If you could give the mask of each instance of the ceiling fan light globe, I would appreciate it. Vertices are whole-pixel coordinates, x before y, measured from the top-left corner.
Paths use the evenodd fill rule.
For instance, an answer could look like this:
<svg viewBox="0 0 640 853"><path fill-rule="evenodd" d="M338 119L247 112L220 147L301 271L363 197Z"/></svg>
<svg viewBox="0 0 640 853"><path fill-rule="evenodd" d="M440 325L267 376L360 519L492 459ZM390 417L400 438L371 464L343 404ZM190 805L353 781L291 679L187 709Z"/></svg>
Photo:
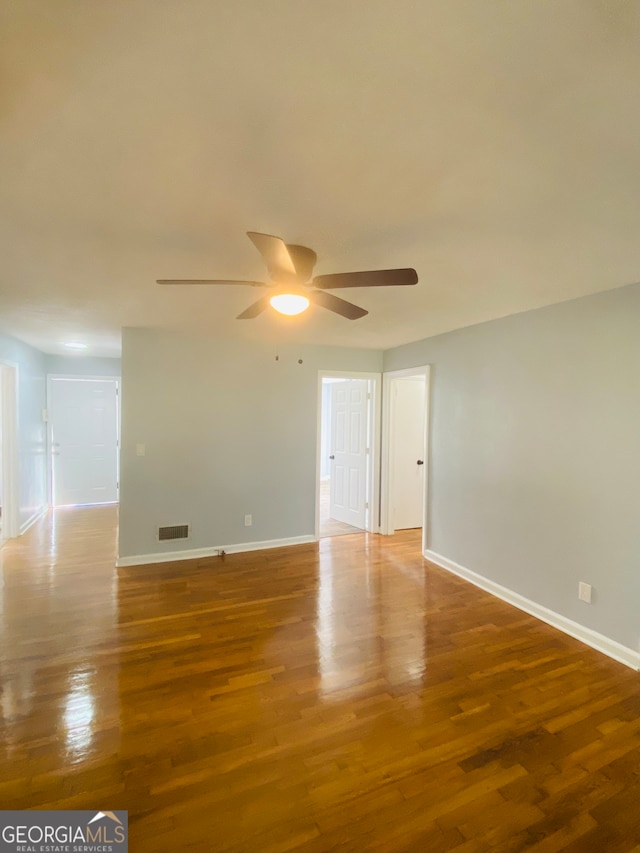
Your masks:
<svg viewBox="0 0 640 853"><path fill-rule="evenodd" d="M300 294L282 293L274 295L270 299L270 304L275 310L284 315L293 316L301 313L309 307L310 301L306 296Z"/></svg>

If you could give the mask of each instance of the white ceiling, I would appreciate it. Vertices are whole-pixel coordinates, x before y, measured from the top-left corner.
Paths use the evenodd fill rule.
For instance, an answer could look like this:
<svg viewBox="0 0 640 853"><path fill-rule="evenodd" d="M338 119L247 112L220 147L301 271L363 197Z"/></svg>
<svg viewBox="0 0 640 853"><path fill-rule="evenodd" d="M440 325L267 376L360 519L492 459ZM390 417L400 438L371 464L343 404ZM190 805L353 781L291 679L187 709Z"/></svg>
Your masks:
<svg viewBox="0 0 640 853"><path fill-rule="evenodd" d="M634 0L243 0L13 0L0 3L1 106L0 117L0 328L48 352L60 352L63 340L86 340L93 355L117 355L121 326L149 326L268 339L385 348L471 324L640 280L640 5ZM156 277L264 278L262 260L244 233L259 230L317 250L316 274L413 265L421 278L417 287L337 291L371 311L364 319L351 322L316 307L293 321L267 313L250 322L233 318L259 295L250 288L159 288Z"/></svg>

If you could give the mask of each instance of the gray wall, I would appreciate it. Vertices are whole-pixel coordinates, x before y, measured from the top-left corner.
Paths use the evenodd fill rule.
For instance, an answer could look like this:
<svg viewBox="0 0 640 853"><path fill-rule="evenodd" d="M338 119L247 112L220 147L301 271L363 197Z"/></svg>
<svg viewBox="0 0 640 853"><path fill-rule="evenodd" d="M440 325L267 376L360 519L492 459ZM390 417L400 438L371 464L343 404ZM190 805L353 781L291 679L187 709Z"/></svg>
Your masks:
<svg viewBox="0 0 640 853"><path fill-rule="evenodd" d="M546 607L637 651L640 631L640 287L635 285L464 329L385 352L385 371L426 364L432 364L430 475L430 495L427 521L429 549ZM588 606L576 598L579 580L594 585L594 603Z"/></svg>
<svg viewBox="0 0 640 853"><path fill-rule="evenodd" d="M47 373L64 375L120 377L121 373L121 362L120 358L93 357L78 355L63 356L50 354L46 356Z"/></svg>
<svg viewBox="0 0 640 853"><path fill-rule="evenodd" d="M42 413L46 406L46 358L44 354L11 336L0 334L0 360L18 366L18 461L19 469L18 524L21 529L36 515L44 509L47 503L46 426L42 418Z"/></svg>
<svg viewBox="0 0 640 853"><path fill-rule="evenodd" d="M280 361L274 361L274 347L262 343L197 337L151 330L125 329L123 333L122 373L122 413L120 557L183 550L314 535L318 369L382 372L381 352L324 347L280 346ZM157 526L190 522L193 537L185 542L158 543ZM136 444L145 444L146 456L136 456ZM253 527L244 527L244 514L253 515Z"/></svg>

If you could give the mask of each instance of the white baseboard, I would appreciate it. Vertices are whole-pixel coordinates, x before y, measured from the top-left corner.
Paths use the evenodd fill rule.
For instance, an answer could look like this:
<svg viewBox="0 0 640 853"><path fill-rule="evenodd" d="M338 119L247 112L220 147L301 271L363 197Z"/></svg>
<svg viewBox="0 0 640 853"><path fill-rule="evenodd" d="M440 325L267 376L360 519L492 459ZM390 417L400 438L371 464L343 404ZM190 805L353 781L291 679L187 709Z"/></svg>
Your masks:
<svg viewBox="0 0 640 853"><path fill-rule="evenodd" d="M187 560L200 559L219 556L223 550L225 554L248 552L283 547L292 545L305 544L317 541L313 535L295 537L211 547L195 549L145 554L126 557L119 557L116 562L116 567L124 567Z"/></svg>
<svg viewBox="0 0 640 853"><path fill-rule="evenodd" d="M423 553L425 559L477 586L504 601L554 627L578 640L635 670L640 670L640 653L547 608L438 554L427 549Z"/></svg>
<svg viewBox="0 0 640 853"><path fill-rule="evenodd" d="M38 510L26 521L20 526L18 535L21 536L25 533L39 520L48 512L49 507L45 505Z"/></svg>

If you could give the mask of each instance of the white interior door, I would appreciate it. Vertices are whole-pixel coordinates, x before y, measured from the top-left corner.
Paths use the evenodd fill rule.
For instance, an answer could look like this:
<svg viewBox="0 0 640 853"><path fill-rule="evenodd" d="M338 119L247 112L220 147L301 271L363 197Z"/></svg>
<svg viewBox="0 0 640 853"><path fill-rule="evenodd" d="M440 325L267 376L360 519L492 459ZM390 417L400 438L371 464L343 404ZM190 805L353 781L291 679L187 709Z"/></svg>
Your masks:
<svg viewBox="0 0 640 853"><path fill-rule="evenodd" d="M393 387L392 413L393 423L393 445L391 449L391 500L392 522L394 529L418 528L423 526L425 445L426 385L425 376L396 378Z"/></svg>
<svg viewBox="0 0 640 853"><path fill-rule="evenodd" d="M365 529L367 484L367 424L368 402L367 398L368 382L364 379L351 379L331 384L331 434L330 517L361 529Z"/></svg>
<svg viewBox="0 0 640 853"><path fill-rule="evenodd" d="M106 379L51 378L49 412L51 429L52 465L52 498L54 506L115 502L118 498L118 426L117 379Z"/></svg>

